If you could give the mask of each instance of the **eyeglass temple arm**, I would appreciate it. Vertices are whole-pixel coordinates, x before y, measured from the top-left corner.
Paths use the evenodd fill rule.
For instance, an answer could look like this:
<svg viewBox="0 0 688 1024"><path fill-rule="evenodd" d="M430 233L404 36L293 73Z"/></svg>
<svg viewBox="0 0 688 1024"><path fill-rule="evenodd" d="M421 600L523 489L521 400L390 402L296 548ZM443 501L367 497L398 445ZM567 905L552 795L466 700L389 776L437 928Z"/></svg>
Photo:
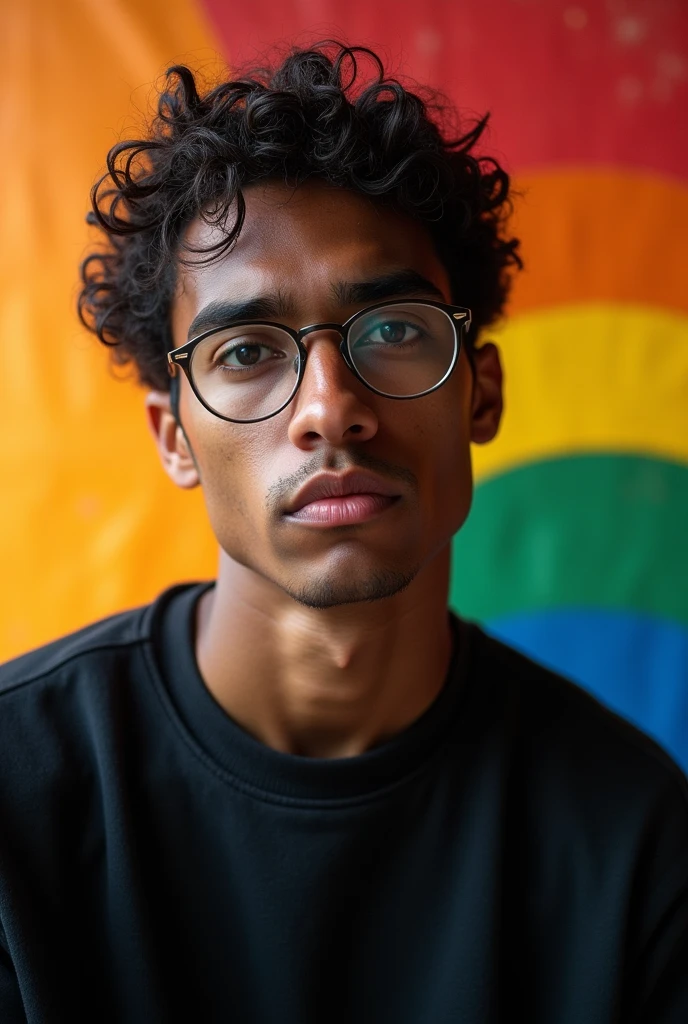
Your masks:
<svg viewBox="0 0 688 1024"><path fill-rule="evenodd" d="M183 353L179 353L173 356L172 351L167 353L168 370L171 376L175 377L177 370L177 361L188 359L189 354L185 352Z"/></svg>

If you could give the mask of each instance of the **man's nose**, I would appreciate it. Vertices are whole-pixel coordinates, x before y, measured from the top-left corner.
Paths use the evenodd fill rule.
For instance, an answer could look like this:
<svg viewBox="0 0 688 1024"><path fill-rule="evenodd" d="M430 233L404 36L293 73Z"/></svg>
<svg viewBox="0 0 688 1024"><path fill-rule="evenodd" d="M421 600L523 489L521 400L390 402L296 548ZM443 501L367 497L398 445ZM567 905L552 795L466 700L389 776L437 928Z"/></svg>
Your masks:
<svg viewBox="0 0 688 1024"><path fill-rule="evenodd" d="M355 376L345 363L340 351L341 336L337 331L326 329L305 337L308 354L304 374L299 390L292 403L293 409L288 430L290 440L298 447L309 450L320 441L339 446L355 441L365 441L374 436L378 428L377 416L369 400L376 398Z"/></svg>

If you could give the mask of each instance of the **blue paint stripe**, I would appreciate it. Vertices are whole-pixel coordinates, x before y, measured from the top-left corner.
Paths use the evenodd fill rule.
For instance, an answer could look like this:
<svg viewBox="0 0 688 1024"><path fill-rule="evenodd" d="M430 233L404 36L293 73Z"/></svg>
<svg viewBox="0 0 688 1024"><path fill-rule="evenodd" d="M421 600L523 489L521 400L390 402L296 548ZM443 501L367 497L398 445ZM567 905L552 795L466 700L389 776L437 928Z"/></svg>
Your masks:
<svg viewBox="0 0 688 1024"><path fill-rule="evenodd" d="M688 773L688 629L678 624L625 612L563 609L499 617L483 624L486 631L584 687L605 704L656 739Z"/></svg>

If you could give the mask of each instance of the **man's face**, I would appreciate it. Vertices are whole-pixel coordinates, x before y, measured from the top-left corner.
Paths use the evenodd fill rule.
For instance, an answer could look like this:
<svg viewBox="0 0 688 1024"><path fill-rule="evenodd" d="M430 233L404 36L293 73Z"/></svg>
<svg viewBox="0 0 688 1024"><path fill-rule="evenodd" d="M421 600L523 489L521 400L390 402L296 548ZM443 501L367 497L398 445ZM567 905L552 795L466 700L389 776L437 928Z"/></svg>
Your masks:
<svg viewBox="0 0 688 1024"><path fill-rule="evenodd" d="M186 437L166 419L176 458L163 457L169 472L181 486L192 486L198 471L212 527L225 554L299 601L315 608L388 597L404 588L434 557L446 552L451 539L468 515L472 492L469 440L487 440L496 430L502 405L498 357L483 359L475 382L464 350L450 379L438 390L420 398L401 401L378 396L357 380L341 358L338 334L326 331L304 336L308 356L302 384L291 404L272 418L250 425L222 421L202 406L182 375L179 413ZM211 305L261 300L273 314L261 316L297 329L314 323L343 322L364 306L390 298L440 299L451 303L448 278L425 228L409 216L379 206L361 195L313 182L292 190L275 183L247 188L245 224L235 248L216 263L182 270L172 312L174 344L184 344L193 321ZM382 512L356 524L325 527L294 519L286 513L300 487L316 473L365 469L391 485L397 498ZM379 294L375 283L391 274L418 275L405 293ZM198 220L191 225L186 238L194 245L218 241L218 233ZM347 285L370 287L347 295ZM158 419L154 423L159 440L165 432ZM188 458L187 438L195 465Z"/></svg>

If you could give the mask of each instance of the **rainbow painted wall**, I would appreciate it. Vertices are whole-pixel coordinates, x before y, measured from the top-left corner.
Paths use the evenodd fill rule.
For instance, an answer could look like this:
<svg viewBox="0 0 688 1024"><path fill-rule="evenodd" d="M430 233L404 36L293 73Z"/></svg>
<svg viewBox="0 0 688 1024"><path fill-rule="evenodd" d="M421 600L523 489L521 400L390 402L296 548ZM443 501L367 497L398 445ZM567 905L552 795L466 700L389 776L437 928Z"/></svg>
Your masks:
<svg viewBox="0 0 688 1024"><path fill-rule="evenodd" d="M654 735L688 768L688 7L680 0L427 0L423 5L395 0L251 0L98 0L90 5L74 0L8 0L0 14L3 158L0 221L0 424L2 613L0 617L0 657L6 658L111 612L147 601L172 581L213 576L216 554L199 495L177 492L161 471L144 425L142 392L115 380L98 345L79 326L75 316L76 268L88 241L84 220L89 189L111 144L141 121L156 78L170 63L186 60L197 67L251 60L276 40L308 41L331 35L375 46L406 75L439 88L469 113L492 112L491 148L513 172L520 195L514 218L528 264L514 291L507 322L491 335L502 345L506 372L506 418L497 442L475 450L476 496L470 519L455 541L451 603L498 635L571 676Z"/></svg>

